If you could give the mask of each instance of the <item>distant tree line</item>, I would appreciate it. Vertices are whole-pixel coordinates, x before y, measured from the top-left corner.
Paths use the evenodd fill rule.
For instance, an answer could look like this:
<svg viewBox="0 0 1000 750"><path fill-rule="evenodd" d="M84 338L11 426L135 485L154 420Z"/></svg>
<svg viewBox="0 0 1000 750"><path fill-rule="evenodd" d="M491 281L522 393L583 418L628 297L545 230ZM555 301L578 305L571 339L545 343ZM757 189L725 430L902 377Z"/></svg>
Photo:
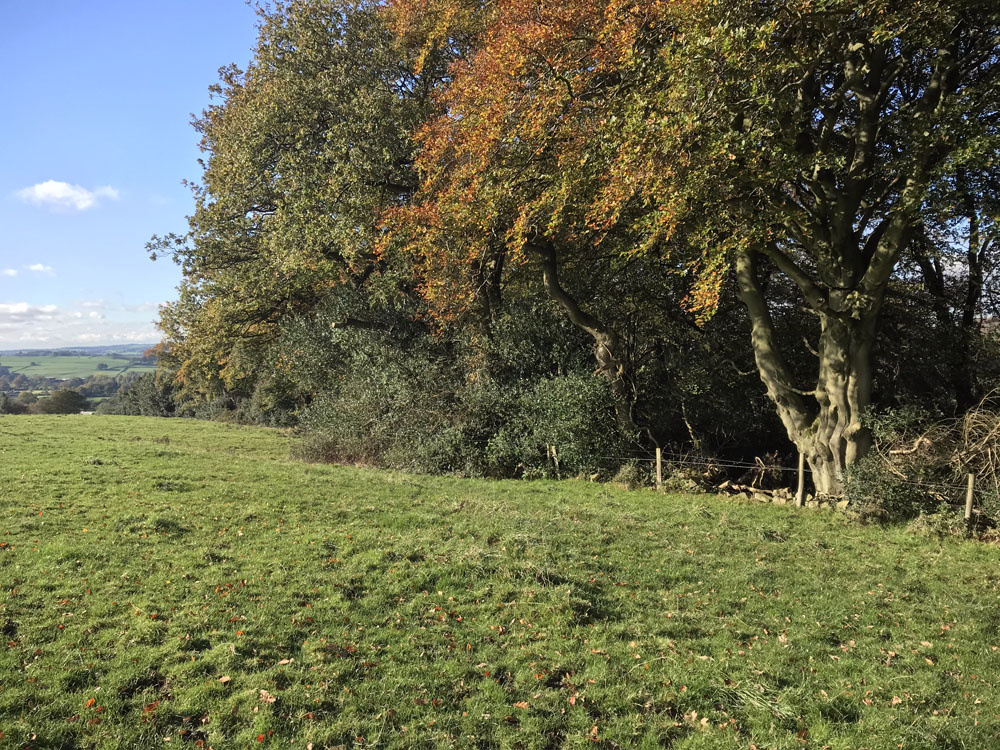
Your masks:
<svg viewBox="0 0 1000 750"><path fill-rule="evenodd" d="M77 391L66 389L56 390L41 398L30 391L24 391L15 398L11 398L5 393L0 393L0 415L41 414L77 414L87 409L90 403L86 397Z"/></svg>
<svg viewBox="0 0 1000 750"><path fill-rule="evenodd" d="M87 397L106 397L115 394L119 389L140 377L140 373L124 373L119 375L95 374L87 378L72 378L62 379L31 375L23 373L8 373L0 373L0 392L7 392L14 396L19 392L27 390L42 391L65 389L75 390Z"/></svg>
<svg viewBox="0 0 1000 750"><path fill-rule="evenodd" d="M563 472L609 473L655 447L733 458L804 453L818 492L839 493L847 471L869 453L876 414L917 406L928 419L960 416L1000 385L999 286L1000 6L971 0L783 2L646 3L601 1L472 3L461 0L301 0L262 10L258 43L248 69L226 68L196 126L205 156L187 234L152 238L149 251L174 258L185 273L178 299L161 310L161 374L141 378L101 409L301 426L309 456L429 471L498 476L538 476L554 472L553 445Z"/></svg>

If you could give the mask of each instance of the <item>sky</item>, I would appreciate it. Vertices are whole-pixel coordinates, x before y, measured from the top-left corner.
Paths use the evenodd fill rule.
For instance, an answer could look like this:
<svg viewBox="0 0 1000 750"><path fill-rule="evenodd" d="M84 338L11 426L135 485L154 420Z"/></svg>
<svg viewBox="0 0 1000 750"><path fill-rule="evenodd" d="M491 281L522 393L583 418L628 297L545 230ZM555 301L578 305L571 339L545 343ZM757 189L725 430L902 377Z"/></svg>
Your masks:
<svg viewBox="0 0 1000 750"><path fill-rule="evenodd" d="M181 270L169 259L150 261L144 246L153 234L185 231L194 200L182 181L200 178L198 136L190 124L192 113L200 113L209 103L208 87L218 79L218 68L235 62L244 68L256 38L256 13L241 0L0 0L0 207L0 349L157 342L160 338L154 324L159 304L175 298Z"/></svg>

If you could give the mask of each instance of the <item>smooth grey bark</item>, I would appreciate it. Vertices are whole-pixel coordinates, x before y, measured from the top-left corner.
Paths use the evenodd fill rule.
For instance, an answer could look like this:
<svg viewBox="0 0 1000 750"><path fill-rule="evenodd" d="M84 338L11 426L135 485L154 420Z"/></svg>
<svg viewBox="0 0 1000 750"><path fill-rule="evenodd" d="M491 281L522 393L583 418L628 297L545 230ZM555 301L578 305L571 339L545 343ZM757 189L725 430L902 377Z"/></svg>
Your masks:
<svg viewBox="0 0 1000 750"><path fill-rule="evenodd" d="M770 185L758 185L758 196L777 209L772 216L773 239L741 251L735 265L740 294L752 322L752 340L758 371L790 438L807 459L817 493L841 494L845 470L868 453L873 439L862 419L871 402L874 375L873 354L880 314L890 278L920 219L920 211L933 178L957 144L929 137L937 117L950 118L946 106L968 82L990 81L997 73L964 46L968 31L957 27L944 32L939 49L924 50L917 65L910 51L888 42L850 41L832 34L822 56L806 67L795 87L795 102L787 126L795 141L796 170ZM792 381L761 278L765 258L769 268L792 281L819 324L816 377L811 387L800 388ZM990 31L984 29L979 40L986 60L992 60ZM887 166L879 161L905 147L907 157ZM747 203L748 211L759 211L760 205Z"/></svg>
<svg viewBox="0 0 1000 750"><path fill-rule="evenodd" d="M737 257L736 272L740 295L752 321L752 344L759 373L789 437L808 461L816 492L832 496L842 492L845 469L866 455L872 444L871 434L862 419L871 402L874 368L872 355L880 313L890 276L905 246L926 187L926 181L909 179L896 208L867 238L864 247L843 246L835 253L828 247L814 249L812 256L816 269L808 273L791 254L775 244L745 251ZM759 275L763 257L795 283L819 322L818 368L814 387L807 390L796 387L786 362ZM836 236L835 225L830 234Z"/></svg>

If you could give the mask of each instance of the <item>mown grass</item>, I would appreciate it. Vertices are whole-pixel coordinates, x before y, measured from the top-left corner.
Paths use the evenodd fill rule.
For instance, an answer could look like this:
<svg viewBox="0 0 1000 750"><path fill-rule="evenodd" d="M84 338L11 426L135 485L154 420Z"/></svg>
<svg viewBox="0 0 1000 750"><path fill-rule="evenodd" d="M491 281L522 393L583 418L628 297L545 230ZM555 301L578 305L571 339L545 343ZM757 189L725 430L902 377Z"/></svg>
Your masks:
<svg viewBox="0 0 1000 750"><path fill-rule="evenodd" d="M588 483L470 481L301 464L288 459L290 438L278 432L189 421L107 417L22 417L0 418L0 747L65 748L244 747L553 748L988 748L1000 737L998 553L996 547L912 536L899 529L861 528L832 513L618 490Z"/></svg>
<svg viewBox="0 0 1000 750"><path fill-rule="evenodd" d="M155 365L130 365L130 360L126 358L102 356L75 356L41 355L28 356L18 355L0 355L0 366L10 367L11 372L32 377L42 377L59 379L86 378L99 374L113 377L127 372L136 373L155 372ZM101 370L97 368L102 362L108 369Z"/></svg>

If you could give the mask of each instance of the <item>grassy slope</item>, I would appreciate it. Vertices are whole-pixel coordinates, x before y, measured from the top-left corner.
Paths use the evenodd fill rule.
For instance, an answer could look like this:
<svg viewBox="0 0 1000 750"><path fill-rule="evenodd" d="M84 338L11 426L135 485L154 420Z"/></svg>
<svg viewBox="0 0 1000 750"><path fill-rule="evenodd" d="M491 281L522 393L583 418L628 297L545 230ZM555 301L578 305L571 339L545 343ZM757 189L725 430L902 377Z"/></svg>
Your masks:
<svg viewBox="0 0 1000 750"><path fill-rule="evenodd" d="M61 379L78 378L87 378L96 374L102 374L111 377L127 372L154 372L156 367L145 365L129 366L129 359L103 356L68 356L38 355L34 356L0 355L0 365L9 367L13 373L22 373L31 377L44 377ZM108 366L108 370L98 370L98 364L103 362ZM31 367L32 362L38 363Z"/></svg>
<svg viewBox="0 0 1000 750"><path fill-rule="evenodd" d="M581 483L463 481L300 464L287 459L289 440L279 433L189 421L99 417L0 417L0 725L0 747L147 748L189 740L207 747L499 747L800 748L989 747L1000 731L1000 608L996 548L913 537L897 530L856 527L831 514L613 489Z"/></svg>

